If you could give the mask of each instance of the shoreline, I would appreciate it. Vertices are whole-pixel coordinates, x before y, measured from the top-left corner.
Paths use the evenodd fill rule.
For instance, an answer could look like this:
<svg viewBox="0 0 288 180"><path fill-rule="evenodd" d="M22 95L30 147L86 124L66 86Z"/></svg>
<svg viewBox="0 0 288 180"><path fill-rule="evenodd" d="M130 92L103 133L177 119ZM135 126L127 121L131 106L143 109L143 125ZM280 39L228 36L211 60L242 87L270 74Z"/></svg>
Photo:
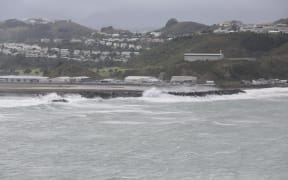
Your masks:
<svg viewBox="0 0 288 180"><path fill-rule="evenodd" d="M190 96L201 97L211 95L229 95L241 93L245 93L245 90L235 88L231 89L220 89L215 87L197 86L164 86L142 85L116 85L108 84L102 85L80 84L26 84L4 83L0 83L0 94L31 94L40 95L52 93L56 93L61 95L68 94L78 94L84 97L89 98L99 97L107 99L107 98L126 97L141 97L144 92L152 88L156 88L163 92L171 95L180 96Z"/></svg>

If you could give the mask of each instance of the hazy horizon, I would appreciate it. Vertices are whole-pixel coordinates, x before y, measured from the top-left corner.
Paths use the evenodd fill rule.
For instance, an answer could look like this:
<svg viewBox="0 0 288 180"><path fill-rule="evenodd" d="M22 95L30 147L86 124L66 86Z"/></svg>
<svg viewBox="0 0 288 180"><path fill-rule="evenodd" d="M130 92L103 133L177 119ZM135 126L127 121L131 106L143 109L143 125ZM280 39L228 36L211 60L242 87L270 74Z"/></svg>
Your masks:
<svg viewBox="0 0 288 180"><path fill-rule="evenodd" d="M55 0L1 0L0 13L0 20L13 19L11 18L23 19L32 18L63 19L70 19L74 21L93 28L98 28L111 25L120 28L134 29L155 28L163 26L169 18L175 18L181 21L192 21L207 24L213 24L229 20L239 20L245 23L260 23L271 22L278 19L288 17L288 1L284 0L255 0L216 0L212 2L208 0L202 0L201 2L194 0L180 0L167 2L163 0L140 0L136 2L132 0L124 0L120 2L113 0L81 0L83 1Z"/></svg>

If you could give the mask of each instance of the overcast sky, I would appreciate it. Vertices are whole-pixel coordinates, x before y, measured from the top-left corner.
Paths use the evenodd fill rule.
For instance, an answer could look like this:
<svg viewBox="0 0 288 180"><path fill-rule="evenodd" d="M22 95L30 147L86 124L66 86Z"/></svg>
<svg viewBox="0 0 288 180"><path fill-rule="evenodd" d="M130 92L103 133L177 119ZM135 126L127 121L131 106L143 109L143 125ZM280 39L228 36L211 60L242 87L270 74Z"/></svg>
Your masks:
<svg viewBox="0 0 288 180"><path fill-rule="evenodd" d="M168 19L174 17L181 21L194 21L207 24L212 24L233 19L242 21L246 23L254 23L269 22L281 18L288 17L288 0L0 0L0 20L15 18L23 19L26 18L39 17L51 19L71 19L80 23L93 27L100 27L110 25L117 27L128 28L160 27L164 25Z"/></svg>

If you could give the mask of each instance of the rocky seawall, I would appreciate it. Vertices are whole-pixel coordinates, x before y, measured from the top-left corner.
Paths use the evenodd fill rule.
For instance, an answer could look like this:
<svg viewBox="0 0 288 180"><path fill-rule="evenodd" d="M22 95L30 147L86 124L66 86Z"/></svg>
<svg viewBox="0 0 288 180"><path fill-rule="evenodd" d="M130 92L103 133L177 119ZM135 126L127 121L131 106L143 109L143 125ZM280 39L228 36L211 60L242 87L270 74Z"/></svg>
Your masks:
<svg viewBox="0 0 288 180"><path fill-rule="evenodd" d="M196 92L198 91L192 92L168 92L168 94L179 96L194 96L198 97L197 96L201 97L211 95L230 95L234 94L245 93L245 91L240 89L222 89L218 90L202 91Z"/></svg>
<svg viewBox="0 0 288 180"><path fill-rule="evenodd" d="M45 94L49 93L66 94L79 94L84 97L89 98L99 97L107 99L107 98L126 97L141 97L145 91L152 87L146 86L127 86L123 85L119 86L115 85L109 85L101 86L97 85L90 86L92 85L61 85L45 84L47 85L39 84L0 84L0 93L5 94L9 93L10 94ZM193 96L197 97L197 96L201 97L211 95L229 95L241 93L245 93L245 91L238 89L212 89L198 90L192 89L188 91L174 90L176 89L170 89L166 87L162 92L172 95L179 96ZM156 87L160 89L162 87Z"/></svg>

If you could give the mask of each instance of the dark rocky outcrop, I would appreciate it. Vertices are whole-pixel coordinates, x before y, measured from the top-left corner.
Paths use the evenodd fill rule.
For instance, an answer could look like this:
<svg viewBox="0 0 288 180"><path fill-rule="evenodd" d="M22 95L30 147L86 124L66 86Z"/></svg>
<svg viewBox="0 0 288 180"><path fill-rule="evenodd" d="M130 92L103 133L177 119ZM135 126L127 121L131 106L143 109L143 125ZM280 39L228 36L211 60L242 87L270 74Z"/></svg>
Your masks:
<svg viewBox="0 0 288 180"><path fill-rule="evenodd" d="M89 98L100 97L106 99L110 98L123 97L141 97L143 93L142 91L83 91L78 93L84 97Z"/></svg>
<svg viewBox="0 0 288 180"><path fill-rule="evenodd" d="M218 90L208 91L204 91L200 92L202 91L196 92L198 91L192 92L168 92L168 94L179 96L197 96L201 97L211 95L230 95L234 94L245 93L245 91L238 89L228 89L224 90Z"/></svg>
<svg viewBox="0 0 288 180"><path fill-rule="evenodd" d="M65 103L70 102L68 100L64 99L54 99L56 100L52 100L52 102L61 102Z"/></svg>

